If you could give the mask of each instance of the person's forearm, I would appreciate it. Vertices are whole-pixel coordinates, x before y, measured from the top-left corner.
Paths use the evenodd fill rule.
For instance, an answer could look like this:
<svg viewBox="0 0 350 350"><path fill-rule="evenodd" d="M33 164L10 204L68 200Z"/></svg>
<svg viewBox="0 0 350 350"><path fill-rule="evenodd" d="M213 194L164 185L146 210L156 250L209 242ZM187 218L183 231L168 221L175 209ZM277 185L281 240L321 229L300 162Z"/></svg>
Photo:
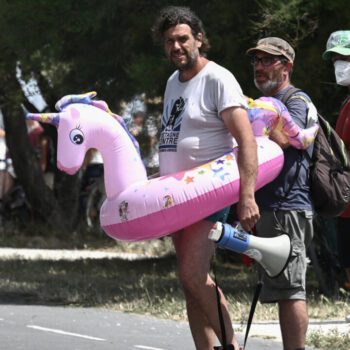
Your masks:
<svg viewBox="0 0 350 350"><path fill-rule="evenodd" d="M226 125L237 142L238 146L238 157L237 161L240 177L240 186L239 201L237 207L237 212L238 218L244 230L248 231L252 229L260 217L259 209L255 201L255 195L256 181L258 170L257 147L256 141L248 117L247 112L242 108L234 108L222 111L222 117Z"/></svg>
<svg viewBox="0 0 350 350"><path fill-rule="evenodd" d="M256 179L258 170L257 147L255 138L250 138L243 141L239 148L238 155L238 165L240 176L240 198L254 198L254 194L256 185Z"/></svg>

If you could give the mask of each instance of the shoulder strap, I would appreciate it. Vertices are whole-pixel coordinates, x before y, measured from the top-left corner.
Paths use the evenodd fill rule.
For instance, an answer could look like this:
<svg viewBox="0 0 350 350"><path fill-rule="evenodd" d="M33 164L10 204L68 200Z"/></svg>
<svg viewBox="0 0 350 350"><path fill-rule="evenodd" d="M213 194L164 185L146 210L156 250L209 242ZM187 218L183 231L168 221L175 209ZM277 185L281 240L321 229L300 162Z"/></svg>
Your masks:
<svg viewBox="0 0 350 350"><path fill-rule="evenodd" d="M217 275L215 269L216 258L216 254L215 253L213 259L212 264L212 268L214 276L215 287L216 293L216 297L218 313L221 331L221 340L222 346L214 347L214 350L223 350L230 349L228 343L227 345L227 340L225 326L222 310L221 301L221 297L217 280Z"/></svg>
<svg viewBox="0 0 350 350"><path fill-rule="evenodd" d="M216 295L218 312L221 331L222 341L223 346L214 347L214 350L235 350L232 345L227 344L227 341L224 321L221 306L221 301L219 289L215 269L214 270L215 263L215 259L213 263L214 282L215 280ZM245 350L248 337L256 307L261 291L263 284L262 280L260 278L256 286L251 306L247 323L247 326L245 334L243 349Z"/></svg>
<svg viewBox="0 0 350 350"><path fill-rule="evenodd" d="M243 349L245 349L250 329L252 323L255 310L257 303L259 299L260 294L263 284L264 283L260 280L259 280L256 286L251 306L247 323L247 326L244 341Z"/></svg>
<svg viewBox="0 0 350 350"><path fill-rule="evenodd" d="M291 97L291 96L297 92L302 91L301 89L291 86L288 90L284 95L281 100L281 102L285 104Z"/></svg>
<svg viewBox="0 0 350 350"><path fill-rule="evenodd" d="M350 96L349 96L342 102L340 110L341 109L346 105L346 104L350 102Z"/></svg>
<svg viewBox="0 0 350 350"><path fill-rule="evenodd" d="M222 312L221 303L221 299L218 284L216 275L215 270L214 271L214 277L216 293L217 304L219 320L220 323L221 333L222 338L221 341L223 345L223 347L224 349L227 345L227 341L226 334L225 325ZM213 268L214 269L214 265Z"/></svg>

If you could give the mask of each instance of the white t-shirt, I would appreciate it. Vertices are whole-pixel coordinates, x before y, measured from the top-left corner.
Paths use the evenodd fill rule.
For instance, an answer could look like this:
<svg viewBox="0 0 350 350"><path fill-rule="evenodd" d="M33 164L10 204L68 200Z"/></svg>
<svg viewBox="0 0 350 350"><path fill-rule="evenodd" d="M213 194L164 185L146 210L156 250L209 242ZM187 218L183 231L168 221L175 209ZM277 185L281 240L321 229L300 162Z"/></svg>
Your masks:
<svg viewBox="0 0 350 350"><path fill-rule="evenodd" d="M220 116L221 112L230 107L239 107L248 108L240 86L234 76L226 69L211 61L195 76L190 81L180 82L179 77L179 71L174 72L167 82L164 98L164 106L161 124L161 132L159 146L160 174L163 175L189 169L215 159L232 150L235 141Z"/></svg>

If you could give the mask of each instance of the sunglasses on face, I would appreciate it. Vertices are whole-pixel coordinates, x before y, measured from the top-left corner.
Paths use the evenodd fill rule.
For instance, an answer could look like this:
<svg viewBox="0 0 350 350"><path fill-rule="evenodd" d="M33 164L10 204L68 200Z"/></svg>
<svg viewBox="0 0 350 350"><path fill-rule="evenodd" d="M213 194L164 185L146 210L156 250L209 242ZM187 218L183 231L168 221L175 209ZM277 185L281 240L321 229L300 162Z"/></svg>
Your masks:
<svg viewBox="0 0 350 350"><path fill-rule="evenodd" d="M275 63L279 61L282 63L286 63L286 59L284 57L276 56L278 57L268 56L260 57L260 58L256 56L252 56L251 59L251 64L254 66L259 64L260 63L261 63L263 67L268 67Z"/></svg>

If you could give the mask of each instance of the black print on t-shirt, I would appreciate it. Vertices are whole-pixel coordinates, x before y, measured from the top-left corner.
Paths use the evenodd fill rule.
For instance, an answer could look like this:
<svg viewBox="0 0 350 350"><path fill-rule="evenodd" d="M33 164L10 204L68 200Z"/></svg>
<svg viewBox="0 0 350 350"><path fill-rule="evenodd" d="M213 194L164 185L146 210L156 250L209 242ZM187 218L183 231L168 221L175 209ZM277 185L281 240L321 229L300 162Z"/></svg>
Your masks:
<svg viewBox="0 0 350 350"><path fill-rule="evenodd" d="M186 107L186 100L180 96L179 98L172 103L173 104L168 105L164 112L162 119L162 129L160 137L159 148L160 151L175 151L177 146L177 142L181 127L182 115Z"/></svg>

